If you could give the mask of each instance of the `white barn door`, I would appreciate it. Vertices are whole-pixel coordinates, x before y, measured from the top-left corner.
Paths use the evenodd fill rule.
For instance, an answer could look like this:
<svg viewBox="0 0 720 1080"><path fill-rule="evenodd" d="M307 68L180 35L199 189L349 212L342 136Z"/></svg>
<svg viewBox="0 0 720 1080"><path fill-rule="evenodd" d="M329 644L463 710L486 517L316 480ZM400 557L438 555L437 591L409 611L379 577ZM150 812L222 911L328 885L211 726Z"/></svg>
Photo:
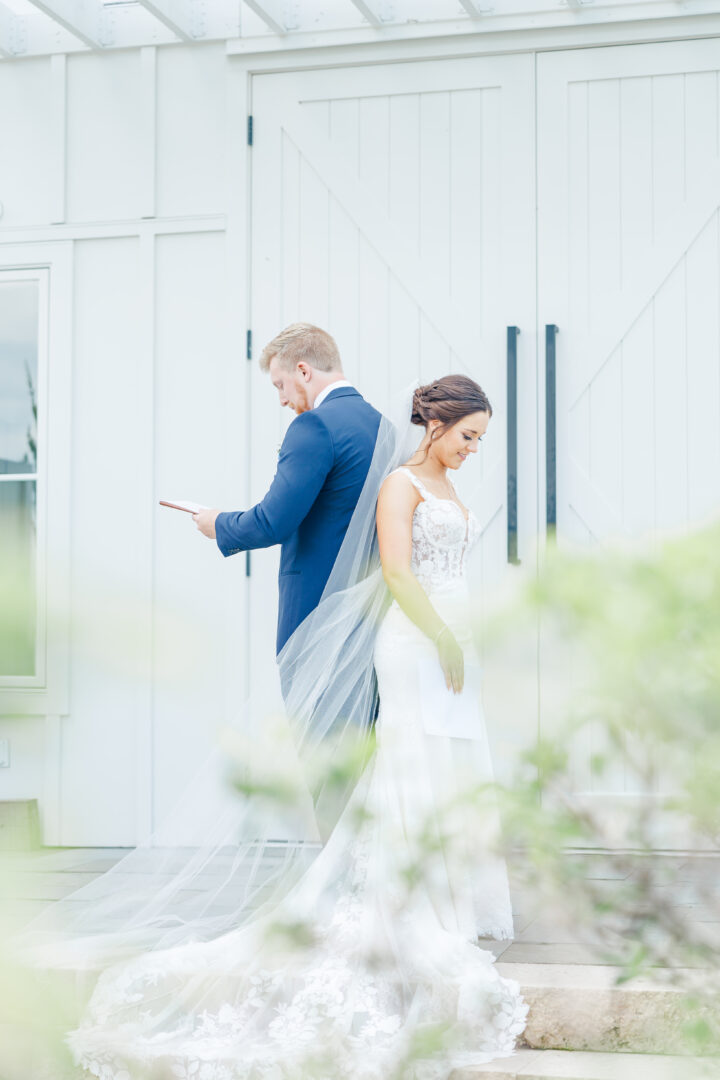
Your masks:
<svg viewBox="0 0 720 1080"><path fill-rule="evenodd" d="M681 530L706 518L720 508L720 96L720 53L716 39L546 53L538 57L539 340L547 325L556 325L557 538L560 545L601 545L616 537L637 537L652 545L667 530ZM589 742L575 748L574 781L577 795L616 804L638 797L621 769L599 789L590 769L591 756L603 748ZM567 672L556 669L550 647L541 649L541 731L552 729L554 711L567 683ZM540 529L545 529L545 461L540 468ZM544 381L539 402L541 447L545 432Z"/></svg>
<svg viewBox="0 0 720 1080"><path fill-rule="evenodd" d="M535 367L533 57L515 56L405 63L257 76L253 81L252 257L251 496L261 498L273 475L279 443L292 414L279 408L276 393L255 363L261 347L282 327L299 319L326 327L337 339L347 375L381 411L415 376L426 381L450 372L467 372L484 387L495 412L480 452L459 474L462 491L478 515L483 529L479 562L484 596L507 573L506 326L519 325L518 543L520 559L528 557L536 522ZM276 612L277 552L256 552L251 559L251 679L255 687L273 685L272 658ZM500 776L515 744L528 744L536 732L535 686L526 685L520 701L517 687L486 685L485 704Z"/></svg>

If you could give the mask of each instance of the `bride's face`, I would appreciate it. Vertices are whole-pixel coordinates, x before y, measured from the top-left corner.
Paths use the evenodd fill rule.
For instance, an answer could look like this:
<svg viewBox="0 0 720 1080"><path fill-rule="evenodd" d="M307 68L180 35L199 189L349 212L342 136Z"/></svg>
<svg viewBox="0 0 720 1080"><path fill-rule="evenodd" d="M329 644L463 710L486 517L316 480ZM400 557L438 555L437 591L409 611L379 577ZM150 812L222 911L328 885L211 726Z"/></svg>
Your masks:
<svg viewBox="0 0 720 1080"><path fill-rule="evenodd" d="M480 442L487 428L490 418L488 413L483 410L467 415L449 428L432 442L430 451L442 467L454 469L460 468L467 456L476 453ZM430 420L429 431L440 426L440 421Z"/></svg>

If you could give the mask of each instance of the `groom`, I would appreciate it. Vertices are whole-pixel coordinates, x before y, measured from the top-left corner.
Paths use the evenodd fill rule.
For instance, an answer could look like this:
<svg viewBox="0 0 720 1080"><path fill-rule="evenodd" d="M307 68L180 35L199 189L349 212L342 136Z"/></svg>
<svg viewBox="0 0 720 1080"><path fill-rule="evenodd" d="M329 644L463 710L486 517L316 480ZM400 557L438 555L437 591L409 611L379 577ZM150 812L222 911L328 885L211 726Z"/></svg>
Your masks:
<svg viewBox="0 0 720 1080"><path fill-rule="evenodd" d="M286 432L273 481L263 500L246 511L221 512L210 508L192 515L200 532L215 540L224 556L281 543L277 645L278 654L294 630L319 603L369 470L381 416L344 377L336 342L326 331L307 323L294 323L282 331L263 350L259 363L278 391L281 406L289 406L297 414Z"/></svg>

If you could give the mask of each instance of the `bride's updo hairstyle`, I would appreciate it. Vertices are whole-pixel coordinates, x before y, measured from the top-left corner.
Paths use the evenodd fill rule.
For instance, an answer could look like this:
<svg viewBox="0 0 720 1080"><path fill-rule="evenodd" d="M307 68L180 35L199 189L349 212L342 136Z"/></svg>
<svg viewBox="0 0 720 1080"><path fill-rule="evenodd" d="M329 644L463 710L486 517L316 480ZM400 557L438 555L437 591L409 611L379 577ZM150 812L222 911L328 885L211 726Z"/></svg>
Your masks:
<svg viewBox="0 0 720 1080"><path fill-rule="evenodd" d="M413 396L411 422L416 425L427 427L429 421L435 419L441 422L433 433L432 439L438 438L464 417L476 412L486 412L492 417L492 408L486 395L480 386L466 375L449 375L416 389Z"/></svg>

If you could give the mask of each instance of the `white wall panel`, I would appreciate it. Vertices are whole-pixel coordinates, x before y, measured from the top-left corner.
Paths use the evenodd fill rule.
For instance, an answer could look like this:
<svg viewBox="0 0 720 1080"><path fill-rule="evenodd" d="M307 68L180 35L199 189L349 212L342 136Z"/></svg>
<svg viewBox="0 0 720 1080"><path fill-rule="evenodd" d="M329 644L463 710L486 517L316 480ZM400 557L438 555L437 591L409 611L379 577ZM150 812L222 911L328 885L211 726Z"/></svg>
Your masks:
<svg viewBox="0 0 720 1080"><path fill-rule="evenodd" d="M75 341L73 370L72 491L72 664L69 717L64 721L62 782L63 798L62 844L128 844L135 838L135 728L137 681L144 659L138 650L144 618L144 597L137 591L143 563L150 557L144 532L138 531L136 477L152 465L140 451L135 422L137 385L143 375L138 365L142 352L138 335L138 240L78 241L75 250Z"/></svg>
<svg viewBox="0 0 720 1080"><path fill-rule="evenodd" d="M227 439L224 422L229 366L243 362L238 341L231 356L227 352L224 320L224 235L217 233L158 237L156 251L156 420L155 437L157 498L185 498L215 507L232 508L237 494L225 488L225 460ZM225 720L225 598L243 586L244 562L240 557L224 559L215 542L201 536L190 516L158 506L156 511L155 568L155 702L154 715L155 813L156 821L209 750L219 725ZM238 424L245 403L237 401ZM238 476L238 492L244 478Z"/></svg>
<svg viewBox="0 0 720 1080"><path fill-rule="evenodd" d="M2 105L2 136L0 140L0 200L3 204L2 227L49 223L52 219L53 195L51 188L53 176L53 155L51 87L51 58L31 59L19 64L0 63L0 101Z"/></svg>
<svg viewBox="0 0 720 1080"><path fill-rule="evenodd" d="M115 53L74 55L67 60L67 221L100 221L139 217L143 211L147 169L143 141L145 109L153 107L153 103L144 99L140 50L128 50Z"/></svg>
<svg viewBox="0 0 720 1080"><path fill-rule="evenodd" d="M227 77L224 46L219 43L199 48L195 45L158 50L157 77L157 216L171 216L223 212L227 179L225 162L226 84Z"/></svg>

